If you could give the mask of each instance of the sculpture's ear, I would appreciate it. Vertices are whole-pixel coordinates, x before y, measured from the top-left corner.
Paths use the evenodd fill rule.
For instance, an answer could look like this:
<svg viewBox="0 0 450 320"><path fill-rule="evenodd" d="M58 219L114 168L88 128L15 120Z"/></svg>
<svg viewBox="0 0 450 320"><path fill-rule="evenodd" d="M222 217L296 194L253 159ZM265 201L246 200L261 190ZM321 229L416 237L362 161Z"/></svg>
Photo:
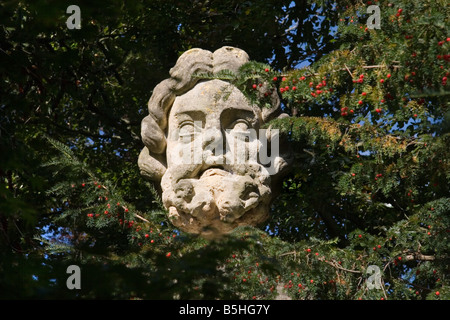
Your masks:
<svg viewBox="0 0 450 320"><path fill-rule="evenodd" d="M165 153L159 154L151 154L148 148L144 147L141 152L138 159L138 165L140 169L140 173L146 178L153 181L160 181L166 170L167 166L165 157Z"/></svg>
<svg viewBox="0 0 450 320"><path fill-rule="evenodd" d="M165 152L166 146L166 139L164 133L158 125L152 115L147 115L149 116L144 117L141 123L141 134L142 140L145 146L152 150L152 153L161 154Z"/></svg>

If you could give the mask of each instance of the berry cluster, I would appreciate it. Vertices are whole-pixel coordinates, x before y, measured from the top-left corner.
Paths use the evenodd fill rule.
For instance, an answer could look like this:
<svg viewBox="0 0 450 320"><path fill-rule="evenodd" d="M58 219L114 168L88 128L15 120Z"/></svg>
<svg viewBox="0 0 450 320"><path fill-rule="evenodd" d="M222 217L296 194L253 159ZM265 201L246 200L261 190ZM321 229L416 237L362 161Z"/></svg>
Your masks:
<svg viewBox="0 0 450 320"><path fill-rule="evenodd" d="M93 190L96 196L97 202L95 205L91 205L88 213L86 215L87 219L87 225L92 227L101 228L112 226L118 226L123 231L129 234L131 242L141 246L145 243L153 244L156 243L168 243L178 235L176 233L169 235L164 235L160 228L130 209L125 205L121 204L120 200L114 200L114 195L109 194L109 190L106 186L94 181L91 188L85 182L81 183L81 190L90 194ZM166 257L171 257L170 251ZM73 183L72 188L77 187Z"/></svg>

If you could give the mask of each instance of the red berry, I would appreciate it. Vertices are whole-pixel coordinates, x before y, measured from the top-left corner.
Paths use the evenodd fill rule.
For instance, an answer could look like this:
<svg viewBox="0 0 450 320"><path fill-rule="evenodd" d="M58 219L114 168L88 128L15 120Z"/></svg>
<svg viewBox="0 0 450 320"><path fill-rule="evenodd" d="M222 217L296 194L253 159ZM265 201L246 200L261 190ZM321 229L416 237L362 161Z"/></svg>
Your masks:
<svg viewBox="0 0 450 320"><path fill-rule="evenodd" d="M400 10L399 8L397 12L399 13L402 13L403 10L400 8Z"/></svg>
<svg viewBox="0 0 450 320"><path fill-rule="evenodd" d="M362 105L363 103L362 99L361 101L360 99L358 102L359 105Z"/></svg>
<svg viewBox="0 0 450 320"><path fill-rule="evenodd" d="M277 77L273 77L273 81L277 81L278 80Z"/></svg>
<svg viewBox="0 0 450 320"><path fill-rule="evenodd" d="M362 235L360 234L357 236L360 238L362 238Z"/></svg>
<svg viewBox="0 0 450 320"><path fill-rule="evenodd" d="M434 293L438 296L441 294L439 293L441 292L437 291Z"/></svg>
<svg viewBox="0 0 450 320"><path fill-rule="evenodd" d="M252 85L253 89L257 89L257 85L255 84Z"/></svg>
<svg viewBox="0 0 450 320"><path fill-rule="evenodd" d="M387 74L387 78L390 78L391 76L391 74Z"/></svg>
<svg viewBox="0 0 450 320"><path fill-rule="evenodd" d="M265 72L269 72L269 69L267 68L265 68Z"/></svg>
<svg viewBox="0 0 450 320"><path fill-rule="evenodd" d="M368 94L366 92L362 92L361 95L366 96Z"/></svg>
<svg viewBox="0 0 450 320"><path fill-rule="evenodd" d="M145 234L145 238L149 238L149 234Z"/></svg>
<svg viewBox="0 0 450 320"><path fill-rule="evenodd" d="M293 86L292 89L294 91L297 89L296 86Z"/></svg>
<svg viewBox="0 0 450 320"><path fill-rule="evenodd" d="M384 83L384 79L382 79L381 78L380 83Z"/></svg>
<svg viewBox="0 0 450 320"><path fill-rule="evenodd" d="M171 252L168 252L166 255L166 257L170 257L171 256Z"/></svg>

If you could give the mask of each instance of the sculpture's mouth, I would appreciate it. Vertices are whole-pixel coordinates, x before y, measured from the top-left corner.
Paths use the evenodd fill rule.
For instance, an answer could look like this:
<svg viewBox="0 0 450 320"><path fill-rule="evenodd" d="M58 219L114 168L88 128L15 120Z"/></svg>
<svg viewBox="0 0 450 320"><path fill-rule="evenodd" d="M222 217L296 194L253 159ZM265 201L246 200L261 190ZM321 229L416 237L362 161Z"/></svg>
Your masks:
<svg viewBox="0 0 450 320"><path fill-rule="evenodd" d="M218 175L219 176L226 176L230 174L224 167L220 166L211 166L209 167L203 168L199 171L198 176L199 180L200 179L207 177Z"/></svg>

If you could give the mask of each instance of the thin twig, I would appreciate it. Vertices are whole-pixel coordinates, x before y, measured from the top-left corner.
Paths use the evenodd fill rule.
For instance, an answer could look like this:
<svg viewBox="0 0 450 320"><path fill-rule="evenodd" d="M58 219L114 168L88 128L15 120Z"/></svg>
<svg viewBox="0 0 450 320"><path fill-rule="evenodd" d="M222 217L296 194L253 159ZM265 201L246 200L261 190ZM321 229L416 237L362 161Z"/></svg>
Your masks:
<svg viewBox="0 0 450 320"><path fill-rule="evenodd" d="M134 216L148 223L150 223L150 221L137 214L133 214L136 215Z"/></svg>
<svg viewBox="0 0 450 320"><path fill-rule="evenodd" d="M349 69L345 63L344 65L346 69L350 75L353 80L353 76L350 70Z"/></svg>
<svg viewBox="0 0 450 320"><path fill-rule="evenodd" d="M326 263L340 270L353 273L361 274L363 272L356 270L348 269L341 266L334 260L333 261L333 262L326 260L323 258L318 258L318 260ZM281 256L290 255L296 255L297 253L295 250L293 251L281 254L280 253L280 258Z"/></svg>
<svg viewBox="0 0 450 320"><path fill-rule="evenodd" d="M353 273L359 274L363 273L361 271L349 269L342 267L337 263L333 260L334 263L333 263L329 261L324 260L321 258L319 258L319 260L324 262L340 270Z"/></svg>

